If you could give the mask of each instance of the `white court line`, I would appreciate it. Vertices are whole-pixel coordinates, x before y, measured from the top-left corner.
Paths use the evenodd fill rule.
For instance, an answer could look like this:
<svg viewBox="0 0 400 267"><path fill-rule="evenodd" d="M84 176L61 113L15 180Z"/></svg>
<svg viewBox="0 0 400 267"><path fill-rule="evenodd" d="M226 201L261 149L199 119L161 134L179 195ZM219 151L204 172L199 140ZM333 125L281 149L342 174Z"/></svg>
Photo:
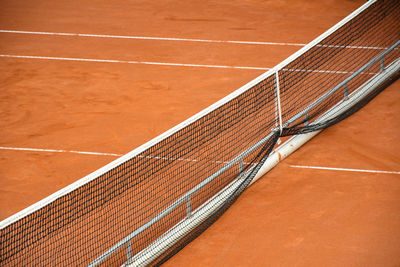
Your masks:
<svg viewBox="0 0 400 267"><path fill-rule="evenodd" d="M44 152L48 152L55 153L53 152L60 153L68 153L81 154L94 155L111 156L121 157L123 154L110 153L94 152L81 151L71 150L48 149L30 148L10 147L4 147L0 146L0 150L6 150L25 151ZM167 160L188 161L197 162L197 160L186 159L176 158L178 159L172 158L159 157L145 156L140 156L140 155L136 157L145 158L149 158Z"/></svg>
<svg viewBox="0 0 400 267"><path fill-rule="evenodd" d="M342 71L336 70L335 71L331 70L316 70L298 69L291 69L283 68L282 71L286 71L301 72L305 72L320 73L324 73L341 74L351 74L355 72ZM368 72L362 72L359 74L365 74L374 75L378 73Z"/></svg>
<svg viewBox="0 0 400 267"><path fill-rule="evenodd" d="M44 152L48 152L55 153L53 152L60 153L68 153L81 154L94 155L111 156L121 157L123 154L110 153L94 152L81 151L71 150L48 149L30 148L10 147L1 147L0 145L0 150L4 150L25 151ZM168 160L188 161L192 161L196 162L198 160L184 159L179 159L169 158L159 157L143 156L139 156L137 157L146 158L150 158Z"/></svg>
<svg viewBox="0 0 400 267"><path fill-rule="evenodd" d="M0 54L0 57L9 58L14 58L37 59L48 60L71 61L91 62L114 63L137 64L151 65L168 66L198 67L209 68L239 69L260 70L269 70L272 68L260 67L235 66L219 65L207 65L197 64L175 63L158 62L140 61L119 60L109 59L100 59L78 58L55 57L43 56L16 55L4 54ZM353 72L342 71L322 70L317 70L295 69L281 69L286 71L305 72L325 73L342 74L352 74ZM377 74L375 73L364 73L367 74Z"/></svg>
<svg viewBox="0 0 400 267"><path fill-rule="evenodd" d="M223 43L240 44L263 45L289 46L304 46L307 44L298 43L276 42L249 41L220 40L201 39L195 38L185 38L163 37L134 36L116 35L93 34L75 33L52 32L32 31L4 30L0 30L0 33L30 34L35 35L44 35L67 36L84 37L107 38L127 39L148 40L174 41L196 42L211 43ZM359 46L330 45L326 44L324 45L315 45L318 47L342 48L361 49L370 49L381 50L387 48L381 47Z"/></svg>
<svg viewBox="0 0 400 267"><path fill-rule="evenodd" d="M137 64L152 65L173 66L196 67L213 68L236 69L240 69L263 70L270 70L270 68L258 67L235 66L219 65L209 65L195 64L175 63L159 62L137 61L122 60L106 59L99 59L77 58L56 57L40 56L17 55L1 54L0 53L0 57L13 58L41 59L46 60L51 60L74 61L93 62L114 63Z"/></svg>
<svg viewBox="0 0 400 267"><path fill-rule="evenodd" d="M25 151L43 152L60 153L68 153L81 154L94 155L111 156L121 157L123 154L110 153L94 152L81 151L69 150L47 149L31 148L9 147L4 147L0 146L0 150L4 150ZM201 160L192 159L180 158L169 158L165 157L149 156L145 156L139 155L135 157L142 158L157 159L173 161L181 161L196 162L200 162ZM227 164L230 162L222 161L214 161L214 163L221 164ZM251 165L254 163L243 162L243 164L247 165Z"/></svg>
<svg viewBox="0 0 400 267"><path fill-rule="evenodd" d="M162 37L151 37L143 36L107 35L93 34L73 33L51 32L22 31L10 30L0 30L0 32L5 33L27 34L40 35L45 35L68 36L86 37L107 38L128 39L151 40L174 41L196 42L213 43L223 43L244 44L267 45L290 46L305 46L305 44L293 43L271 42L246 41L219 40L215 40L191 38L184 38Z"/></svg>
<svg viewBox="0 0 400 267"><path fill-rule="evenodd" d="M326 170L342 171L355 172L373 173L386 174L400 174L400 171L391 171L373 170L356 169L342 168L325 167L311 166L305 166L293 165L289 165L290 167L297 168L311 169Z"/></svg>
<svg viewBox="0 0 400 267"><path fill-rule="evenodd" d="M65 150L47 149L29 148L25 148L7 147L0 147L0 149L5 150L11 150L26 151L45 152L49 152L66 153L85 154L91 155L95 155L114 156L121 156L122 154L109 153L93 152L80 151L70 150Z"/></svg>

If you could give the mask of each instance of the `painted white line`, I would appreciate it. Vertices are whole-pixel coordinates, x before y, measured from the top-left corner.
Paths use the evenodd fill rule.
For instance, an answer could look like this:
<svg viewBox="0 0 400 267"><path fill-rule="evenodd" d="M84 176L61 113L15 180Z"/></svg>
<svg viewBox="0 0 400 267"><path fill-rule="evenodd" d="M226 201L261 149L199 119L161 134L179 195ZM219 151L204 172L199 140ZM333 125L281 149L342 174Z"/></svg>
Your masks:
<svg viewBox="0 0 400 267"><path fill-rule="evenodd" d="M21 151L40 152L61 153L67 153L82 154L91 155L112 156L119 157L123 155L121 154L111 153L93 152L81 151L69 150L47 149L31 148L9 147L4 147L0 146L0 150L8 150ZM137 155L136 157L140 158L155 159L173 161L180 161L195 162L199 162L201 161L196 159L176 158L159 157L155 156L147 156ZM213 161L213 163L220 164L227 164L230 162L222 161ZM253 163L243 162L244 165L256 165Z"/></svg>
<svg viewBox="0 0 400 267"><path fill-rule="evenodd" d="M90 155L94 155L113 156L121 156L122 154L109 153L93 152L80 151L70 150L65 150L47 149L29 148L25 148L7 147L0 147L0 149L5 150L9 150L26 151L45 152L49 152L66 153L85 154Z"/></svg>
<svg viewBox="0 0 400 267"><path fill-rule="evenodd" d="M11 58L39 59L46 60L52 60L71 61L92 62L115 63L136 64L153 65L172 66L195 67L212 68L235 69L239 69L262 70L268 70L271 68L257 67L238 66L216 65L209 65L195 64L175 63L159 62L137 61L122 60L106 59L99 59L77 58L56 57L40 56L18 55L0 54L0 57Z"/></svg>
<svg viewBox="0 0 400 267"><path fill-rule="evenodd" d="M93 155L114 156L118 157L123 155L121 154L111 153L93 152L81 151L69 150L49 149L30 148L10 147L4 147L0 146L0 150L8 150L23 151L44 152L69 153L82 154ZM180 161L186 161L197 162L198 160L187 159L181 158L171 158L161 157L143 156L139 155L136 157L154 159L168 160L175 161L173 160Z"/></svg>
<svg viewBox="0 0 400 267"><path fill-rule="evenodd" d="M302 72L322 73L342 74L351 74L355 72L342 71L336 70L316 70L298 69L288 69L284 68L281 70L285 71ZM360 74L364 74L375 75L378 73L368 72L363 72Z"/></svg>
<svg viewBox="0 0 400 267"><path fill-rule="evenodd" d="M260 67L235 66L219 65L209 65L197 64L175 63L160 62L138 61L121 60L107 59L99 59L77 58L56 57L40 56L18 55L0 54L0 57L9 58L39 59L44 60L74 61L89 62L113 63L136 64L152 65L167 66L177 66L190 67L213 68L236 69L263 70L269 70L272 68ZM322 70L317 70L295 69L281 69L285 71L306 72L324 73L343 74L352 74L353 72L342 71ZM368 74L376 74L374 73L365 73Z"/></svg>
<svg viewBox="0 0 400 267"><path fill-rule="evenodd" d="M384 174L400 174L400 171L391 171L373 170L356 169L340 168L327 167L309 166L290 165L289 165L290 167L297 168L311 169L326 170L342 171L355 172L373 173Z"/></svg>
<svg viewBox="0 0 400 267"><path fill-rule="evenodd" d="M388 48L386 47L379 47L361 46L356 46L338 45L315 45L318 47L336 48L340 48L357 49L363 49L380 50L384 50Z"/></svg>
<svg viewBox="0 0 400 267"><path fill-rule="evenodd" d="M290 46L305 46L305 44L295 43L271 42L246 41L219 40L200 39L194 38L184 38L162 37L152 37L142 36L108 35L95 34L73 33L49 32L24 31L11 30L0 30L1 33L10 33L23 34L44 35L67 36L85 37L108 38L127 39L150 40L173 41L197 42L210 43L226 43L241 44L264 45Z"/></svg>
<svg viewBox="0 0 400 267"><path fill-rule="evenodd" d="M306 45L301 43L275 42L249 41L220 40L201 39L195 38L186 38L164 37L135 36L117 35L91 34L77 33L50 32L32 31L6 30L0 30L0 33L28 34L37 35L43 35L64 36L83 37L106 38L126 39L149 40L172 41L196 42L211 43L220 43L241 44L260 45L283 46L298 46L302 47ZM357 46L353 46L331 45L326 44L324 45L315 45L318 47L339 48L362 49L368 49L381 50L387 48L381 47Z"/></svg>

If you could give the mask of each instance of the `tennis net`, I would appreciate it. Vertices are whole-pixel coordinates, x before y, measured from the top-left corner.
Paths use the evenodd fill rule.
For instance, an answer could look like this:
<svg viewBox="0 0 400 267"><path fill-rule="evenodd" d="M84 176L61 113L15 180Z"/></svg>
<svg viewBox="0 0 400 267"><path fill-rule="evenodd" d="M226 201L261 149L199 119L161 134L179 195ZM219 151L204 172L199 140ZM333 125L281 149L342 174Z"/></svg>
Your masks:
<svg viewBox="0 0 400 267"><path fill-rule="evenodd" d="M400 1L381 0L368 2L316 39L280 64L216 103L151 141L82 179L15 215L1 222L1 264L9 266L34 265L42 266L69 265L130 265L161 264L195 238L224 213L234 202L251 182L281 137L321 130L344 119L359 109L385 88L386 84L399 77L400 59ZM365 91L366 84L370 89Z"/></svg>

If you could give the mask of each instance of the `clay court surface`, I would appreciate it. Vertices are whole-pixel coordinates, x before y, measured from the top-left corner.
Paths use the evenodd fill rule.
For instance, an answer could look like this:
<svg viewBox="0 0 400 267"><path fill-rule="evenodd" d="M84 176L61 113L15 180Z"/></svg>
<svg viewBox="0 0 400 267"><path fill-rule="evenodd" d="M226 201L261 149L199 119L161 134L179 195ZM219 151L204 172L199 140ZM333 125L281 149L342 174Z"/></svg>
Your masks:
<svg viewBox="0 0 400 267"><path fill-rule="evenodd" d="M280 62L362 5L365 1L157 1L19 1L0 2L0 221L66 186L153 138L223 97ZM169 261L165 266L400 266L400 118L400 81L396 81L357 114L325 130L248 189L221 219ZM50 35L46 33L76 33L107 36ZM76 152L99 152L105 154L84 154ZM318 169L305 167L328 167L337 169ZM172 38L199 39L194 40L177 40ZM19 150L31 147L38 150ZM140 37L158 37L152 40Z"/></svg>

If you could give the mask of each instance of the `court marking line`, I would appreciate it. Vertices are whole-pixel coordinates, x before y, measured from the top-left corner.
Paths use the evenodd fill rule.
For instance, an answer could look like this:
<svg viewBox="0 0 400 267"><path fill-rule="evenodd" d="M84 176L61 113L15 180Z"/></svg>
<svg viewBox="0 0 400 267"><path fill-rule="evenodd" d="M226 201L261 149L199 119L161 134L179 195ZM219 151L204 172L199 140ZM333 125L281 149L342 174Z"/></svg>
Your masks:
<svg viewBox="0 0 400 267"><path fill-rule="evenodd" d="M95 155L114 156L122 156L122 154L111 153L93 152L82 151L70 150L50 149L29 148L28 148L8 147L0 147L0 149L5 150L10 150L25 151L44 152L49 152L66 153L85 154L91 155Z"/></svg>
<svg viewBox="0 0 400 267"><path fill-rule="evenodd" d="M113 156L118 157L123 156L123 154L111 153L96 152L80 151L73 150L51 149L30 148L12 147L6 147L0 146L0 150L26 151L35 152L40 152L61 153L70 153L79 154L94 155L109 156ZM201 160L196 159L178 158L171 158L155 156L149 156L139 155L135 157L141 158L156 159L174 161L200 162ZM214 161L214 163L221 164L226 164L230 162L222 161ZM243 164L248 165L254 165L254 163L244 162L243 163Z"/></svg>
<svg viewBox="0 0 400 267"><path fill-rule="evenodd" d="M73 33L57 32L32 31L10 30L1 30L0 28L0 33L28 34L37 35L45 35L64 36L83 37L106 38L126 39L147 40L174 41L194 42L211 43L222 43L239 44L262 45L289 46L298 46L303 47L307 45L300 43L277 42L250 41L221 40L202 39L196 38L188 38L166 37L137 36L116 35L98 34ZM384 47L356 46L330 45L328 44L324 44L316 46L320 47L339 48L362 49L369 49L378 50L387 49Z"/></svg>
<svg viewBox="0 0 400 267"><path fill-rule="evenodd" d="M71 61L91 62L112 63L138 64L150 65L169 66L197 67L208 68L238 69L259 70L267 71L273 68L259 67L238 66L218 65L208 65L198 64L176 63L161 62L139 61L125 60L103 59L75 58L59 57L41 56L19 55L4 54L0 54L0 57L7 58L13 58L36 59L48 60ZM352 72L345 71L319 70L293 69L282 69L283 71L304 72L326 73L341 74L351 74L355 72ZM365 74L369 74L373 75L377 73L362 73Z"/></svg>
<svg viewBox="0 0 400 267"><path fill-rule="evenodd" d="M76 58L60 57L39 56L21 55L0 54L0 57L9 58L14 58L37 59L49 60L72 61L92 62L113 63L137 64L152 65L173 66L196 67L212 68L235 69L240 69L261 70L270 70L270 68L258 67L237 66L219 65L211 65L195 64L177 63L159 62L141 61L125 60L103 59Z"/></svg>
<svg viewBox="0 0 400 267"><path fill-rule="evenodd" d="M400 171L392 171L374 170L357 169L347 168L340 168L330 167L312 166L307 166L293 165L289 165L290 167L295 168L311 169L324 170L342 171L355 172L371 173L386 174L396 174L400 175Z"/></svg>
<svg viewBox="0 0 400 267"><path fill-rule="evenodd" d="M165 37L136 36L117 35L95 34L74 33L54 32L30 31L8 30L0 30L1 33L31 34L34 35L44 35L67 36L84 37L107 38L127 39L148 40L174 41L196 42L211 43L223 43L244 44L267 45L290 46L305 46L306 44L295 43L275 42L248 41L221 40L202 39L194 38L187 38Z"/></svg>

